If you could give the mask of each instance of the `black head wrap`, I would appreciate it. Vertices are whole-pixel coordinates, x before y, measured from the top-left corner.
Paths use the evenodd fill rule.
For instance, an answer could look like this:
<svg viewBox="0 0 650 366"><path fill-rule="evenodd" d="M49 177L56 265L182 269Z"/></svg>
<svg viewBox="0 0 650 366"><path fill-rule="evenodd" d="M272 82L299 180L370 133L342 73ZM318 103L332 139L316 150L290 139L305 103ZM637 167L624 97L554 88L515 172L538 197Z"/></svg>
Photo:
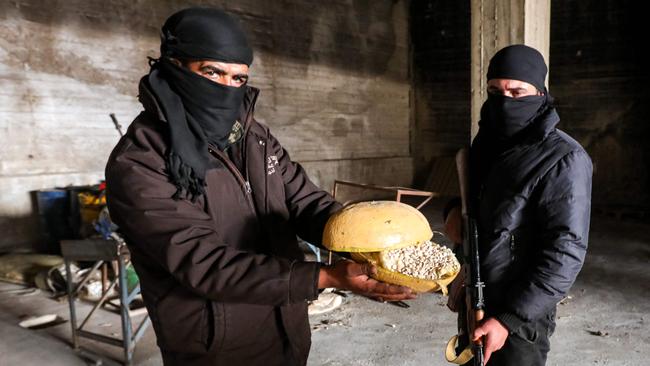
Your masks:
<svg viewBox="0 0 650 366"><path fill-rule="evenodd" d="M518 44L505 47L497 52L490 61L487 74L487 79L511 79L523 81L531 84L541 91L545 91L545 80L547 72L547 67L543 57L540 52L535 49L525 45Z"/></svg>
<svg viewBox="0 0 650 366"><path fill-rule="evenodd" d="M253 60L253 53L248 44L246 36L237 21L221 10L210 8L189 8L180 11L169 17L162 28L161 56L191 59L199 58L224 62L245 64L250 66Z"/></svg>
<svg viewBox="0 0 650 366"><path fill-rule="evenodd" d="M182 60L209 60L250 65L253 58L252 51L247 42L245 34L235 20L220 10L208 8L190 8L175 13L167 20L162 28L161 41L161 58L153 62L148 81L169 123L171 144L167 160L167 167L170 178L177 188L174 198L178 199L184 194L193 199L204 193L206 171L212 167L207 144L212 144L222 150L228 145L230 135L240 113L246 87L233 87L219 84L192 72L171 62L170 58Z"/></svg>

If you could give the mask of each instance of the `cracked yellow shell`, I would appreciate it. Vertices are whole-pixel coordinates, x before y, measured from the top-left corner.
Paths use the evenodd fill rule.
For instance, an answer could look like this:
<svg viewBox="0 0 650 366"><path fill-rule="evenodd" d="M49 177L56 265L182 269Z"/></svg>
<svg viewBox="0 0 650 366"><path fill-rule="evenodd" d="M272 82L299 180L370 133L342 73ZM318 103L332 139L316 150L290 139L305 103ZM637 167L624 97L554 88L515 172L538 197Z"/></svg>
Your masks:
<svg viewBox="0 0 650 366"><path fill-rule="evenodd" d="M323 237L323 245L330 250L341 252L351 252L354 261L371 263L377 267L377 273L374 278L383 282L410 287L417 292L432 292L440 290L447 295L447 286L456 276L458 272L448 274L437 280L420 279L387 269L382 264L380 252L420 244L432 238L433 233L428 222L422 213L413 207L396 201L374 201L354 204L346 207L331 217L326 224Z"/></svg>
<svg viewBox="0 0 650 366"><path fill-rule="evenodd" d="M372 201L358 203L347 206L332 216L326 224L323 237L323 245L330 250L342 252L369 252L400 248L422 243L434 236L427 220L421 212L409 205L395 201Z"/></svg>
<svg viewBox="0 0 650 366"><path fill-rule="evenodd" d="M459 273L459 271L448 273L436 280L417 278L388 269L384 267L381 261L379 252L370 252L368 253L352 253L351 256L357 262L366 262L375 265L377 269L377 274L372 277L379 281L396 285L405 286L410 288L419 293L428 292L434 292L440 290L445 295L447 295L447 287Z"/></svg>

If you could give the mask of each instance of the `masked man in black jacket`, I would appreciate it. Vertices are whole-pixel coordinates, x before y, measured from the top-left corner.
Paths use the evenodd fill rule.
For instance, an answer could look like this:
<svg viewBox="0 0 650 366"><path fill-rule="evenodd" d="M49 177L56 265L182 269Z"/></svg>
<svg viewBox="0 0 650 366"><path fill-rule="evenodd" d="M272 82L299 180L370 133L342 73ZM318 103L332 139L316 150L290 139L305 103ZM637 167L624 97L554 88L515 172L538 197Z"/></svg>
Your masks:
<svg viewBox="0 0 650 366"><path fill-rule="evenodd" d="M542 55L535 49L522 45L512 45L499 50L491 60L488 69L488 97L481 110L480 129L470 149L470 179L471 203L478 225L482 275L485 282L486 317L471 337L477 339L484 336L486 365L536 366L545 364L550 345L549 339L555 327L556 304L566 296L583 264L587 248L590 217L592 166L589 156L576 141L555 127L560 120L545 84L547 68ZM445 212L446 230L452 240L461 242L459 208L452 205Z"/></svg>
<svg viewBox="0 0 650 366"><path fill-rule="evenodd" d="M342 206L310 181L304 169L294 161L266 126L256 121L253 113L260 90L248 85L249 71L254 54L238 21L223 11L211 8L188 8L171 15L161 29L161 57L151 61L151 71L141 79L138 97L144 108L115 148L107 164L107 202L113 219L126 239L165 365L198 366L297 366L306 364L311 343L308 303L318 297L318 289L336 287L389 301L409 299L415 296L409 289L379 282L370 278L374 268L349 261L339 261L330 266L305 261L296 237L320 245L326 220Z"/></svg>

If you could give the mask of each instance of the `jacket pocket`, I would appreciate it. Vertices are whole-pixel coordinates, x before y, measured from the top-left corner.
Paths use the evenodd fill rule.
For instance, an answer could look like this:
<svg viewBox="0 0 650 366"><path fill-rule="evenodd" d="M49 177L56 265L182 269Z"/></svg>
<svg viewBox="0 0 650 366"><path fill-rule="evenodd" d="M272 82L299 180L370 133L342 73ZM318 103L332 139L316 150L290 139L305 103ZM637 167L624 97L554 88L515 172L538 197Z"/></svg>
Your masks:
<svg viewBox="0 0 650 366"><path fill-rule="evenodd" d="M180 288L175 288L165 297L159 300L156 306L156 318L157 322L156 333L160 348L167 351L190 354L206 354L215 342L215 318L219 317L215 313L215 309L212 305L211 301L197 296Z"/></svg>
<svg viewBox="0 0 650 366"><path fill-rule="evenodd" d="M554 309L546 316L546 320L547 324L546 325L547 337L551 337L553 334L555 330L556 325L555 321L556 315L556 309Z"/></svg>
<svg viewBox="0 0 650 366"><path fill-rule="evenodd" d="M535 344L539 337L539 333L537 329L536 322L525 324L520 327L513 332L513 334L521 339L527 343L531 344Z"/></svg>
<svg viewBox="0 0 650 366"><path fill-rule="evenodd" d="M274 308L270 306L260 305L227 303L229 304L220 304L223 308L224 321L223 334L223 338L219 345L220 351L228 352L248 350L256 350L263 349L277 342L281 342L283 336L279 326L276 312Z"/></svg>

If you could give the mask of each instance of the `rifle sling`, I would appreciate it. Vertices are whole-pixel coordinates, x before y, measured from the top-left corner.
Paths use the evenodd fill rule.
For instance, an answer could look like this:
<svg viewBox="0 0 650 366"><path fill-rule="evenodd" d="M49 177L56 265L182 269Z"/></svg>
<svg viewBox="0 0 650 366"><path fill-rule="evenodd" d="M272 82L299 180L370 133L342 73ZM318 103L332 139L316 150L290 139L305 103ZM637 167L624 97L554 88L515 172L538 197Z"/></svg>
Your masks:
<svg viewBox="0 0 650 366"><path fill-rule="evenodd" d="M471 360L474 356L472 350L472 346L471 342L461 353L457 355L455 350L458 342L458 335L454 335L449 341L446 348L445 353L446 360L451 363L462 365L466 363Z"/></svg>

